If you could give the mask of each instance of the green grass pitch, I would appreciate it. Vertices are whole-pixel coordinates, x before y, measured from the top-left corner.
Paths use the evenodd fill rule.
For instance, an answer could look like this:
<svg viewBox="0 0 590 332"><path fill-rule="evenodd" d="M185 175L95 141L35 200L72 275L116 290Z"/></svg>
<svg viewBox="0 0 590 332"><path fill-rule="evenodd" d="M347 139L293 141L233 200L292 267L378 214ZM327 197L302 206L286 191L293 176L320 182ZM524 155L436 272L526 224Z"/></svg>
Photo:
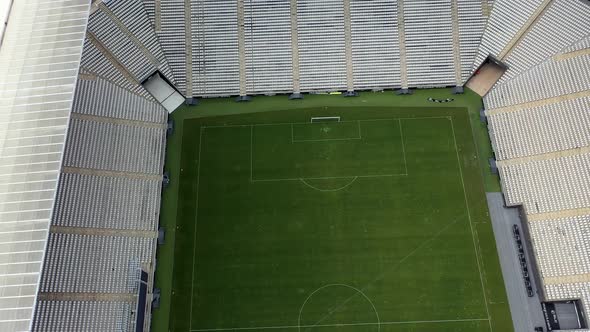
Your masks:
<svg viewBox="0 0 590 332"><path fill-rule="evenodd" d="M467 108L437 108L431 107L325 107L183 119L177 184L176 229L169 327L170 331L327 331L390 331L511 331L512 327L485 203L482 176ZM340 122L310 122L311 117L339 116Z"/></svg>

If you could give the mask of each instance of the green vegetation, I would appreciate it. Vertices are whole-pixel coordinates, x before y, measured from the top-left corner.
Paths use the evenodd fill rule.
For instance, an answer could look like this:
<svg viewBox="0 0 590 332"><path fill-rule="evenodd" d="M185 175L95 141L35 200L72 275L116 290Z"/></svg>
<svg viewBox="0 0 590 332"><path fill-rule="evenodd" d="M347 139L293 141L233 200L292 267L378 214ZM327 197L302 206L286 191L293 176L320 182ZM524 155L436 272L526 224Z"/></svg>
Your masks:
<svg viewBox="0 0 590 332"><path fill-rule="evenodd" d="M240 105L228 99L207 100L197 107L180 109L173 114L177 128L168 143L167 168L172 175L172 186L165 191L161 220L167 228L167 243L159 248L156 285L162 289L162 307L154 312L153 327L155 332L254 327L276 327L280 331L490 331L512 331L512 326L483 190L497 190L497 181L486 169L490 150L484 126L479 125L480 98L470 92L447 104L434 104L426 98L448 98L448 90L421 90L412 96L396 96L391 93L366 93L355 99L324 95L308 96L303 101L287 101L285 97L261 97ZM342 122L308 123L312 116L341 116Z"/></svg>

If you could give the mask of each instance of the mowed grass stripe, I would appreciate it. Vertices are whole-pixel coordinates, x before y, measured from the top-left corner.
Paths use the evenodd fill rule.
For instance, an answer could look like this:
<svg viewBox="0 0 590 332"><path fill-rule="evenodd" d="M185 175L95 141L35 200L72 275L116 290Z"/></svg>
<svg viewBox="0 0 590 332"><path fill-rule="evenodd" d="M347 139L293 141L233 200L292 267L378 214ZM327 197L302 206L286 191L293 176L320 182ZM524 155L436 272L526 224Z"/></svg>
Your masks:
<svg viewBox="0 0 590 332"><path fill-rule="evenodd" d="M249 177L248 161L249 151L249 146L239 142L249 142L250 134L250 128L244 127L236 133L234 129L227 128L213 131L206 130L203 140L205 144L202 153L201 183L206 185L200 187L203 192L198 195L205 198L206 204L201 201L199 211L199 229L197 233L197 246L210 247L205 250L197 249L196 270L205 272L197 275L197 286L193 295L198 303L193 314L197 316L192 326L204 326L207 318L217 316L217 324L226 325L228 308L235 322L246 322L261 313L260 321L276 320L267 316L269 308L276 312L271 316L279 316L284 321L290 310L276 310L278 306L285 306L282 298L272 299L272 292L281 292L281 287L274 287L268 288L269 284L279 283L293 276L293 271L289 265L282 265L284 258L271 252L262 252L255 249L257 245L267 249L277 249L277 243L272 241L272 237L278 237L285 241L294 243L291 245L278 247L283 250L283 254L293 254L298 251L297 239L294 240L288 227L297 227L298 218L292 218L298 213L289 213L289 208L284 204L297 203L307 206L309 212L318 212L317 205L325 208L327 203L334 203L334 197L323 197L315 201L299 198L305 195L297 195L296 191L305 191L305 188L290 188L294 185L272 184L272 189L266 184L262 187L267 193L259 192L256 184L248 186L246 181ZM335 271L326 270L320 266L311 266L311 278L305 275L297 277L295 281L302 283L300 286L310 289L311 286L305 287L307 283L316 285L320 283L323 275L332 278L347 278L346 270L336 273L338 268L342 269L343 262L363 253L357 246L359 241L363 246L371 246L371 240L381 241L379 246L375 246L357 260L348 267L358 280L365 279L369 281L378 273L375 268L369 269L376 272L360 271L356 269L357 263L363 265L364 261L378 258L395 260L396 252L402 252L413 246L394 246L395 250L385 250L387 246L374 231L378 229L391 232L387 224L383 225L387 218L382 218L378 215L371 218L365 215L365 233L370 228L375 227L371 234L365 237L357 225L344 223L350 216L359 213L348 209L345 214L340 211L334 211L336 218L328 216L324 218L323 214L307 216L300 214L299 222L310 219L314 224L299 225L303 228L299 233L303 238L315 235L313 228L318 224L327 223L333 223L331 230L319 230L325 239L331 242L327 249L345 250L344 255L332 255L327 251L318 257L311 252L299 254L297 265L304 266L311 261L323 261L327 258L333 262L327 262ZM454 149L449 149L448 145L452 143L448 126L448 119L439 120L426 126L424 131L417 130L411 131L410 138L407 142L409 154L416 153L420 155L413 158L427 156L431 158L430 154L446 154L446 162L452 161ZM404 236L393 234L391 239L410 244L420 238L421 233L425 231L424 227L415 230L416 224L403 225L406 218L398 218L401 222L400 226L407 226ZM435 140L441 144L437 147L430 143L430 149L425 149L423 144L412 145L416 138L411 136L417 134L419 140L425 139L421 136L430 136L434 133L438 133L440 137ZM356 206L355 210L374 209L373 204L352 199L351 203ZM419 279L420 270L424 271L423 262L418 265L417 272L414 265L410 274L412 280ZM442 224L434 222L434 218L426 218L417 223L430 224L434 231ZM386 186L381 193L384 197L388 194L403 195L405 194ZM241 226L254 226L258 222L258 227L271 228L267 234L257 234L255 227L246 228ZM217 234L221 231L231 231L232 227L240 230L232 234L223 234L217 241L212 234ZM406 295L410 304L414 301L416 296L422 291L420 285L415 285L418 293ZM293 219L293 223L280 218L273 218L266 220L269 213L276 213L287 219ZM421 177L434 175L434 178L440 178L440 174L426 174L433 170L421 169ZM454 186L459 189L459 179L456 174L459 170L451 168L446 169L455 173ZM441 205L437 203L432 215L438 215L447 204ZM221 296L228 302L219 307L215 306L215 300ZM444 158L438 157L439 164L434 166L435 173L440 172L441 160L444 165ZM472 252L461 250L466 257L475 258ZM207 211L221 202L223 206L215 211ZM454 230L455 235L470 235L464 231ZM285 271L273 276L273 267ZM269 299L260 298L266 291L271 293ZM223 287L214 285L220 280L225 279ZM410 189L413 181L406 181L404 186ZM235 251L225 249L234 245L240 249ZM390 294L390 298L400 300L399 295ZM413 174L411 163L412 157L408 157L410 171ZM279 192L288 200L280 199L276 197ZM301 299L292 301L295 306L300 305ZM274 197L275 206L267 205L273 201L268 194ZM457 211L455 206L454 216L461 214L462 210ZM465 282L465 275L461 274L458 279ZM237 298L227 298L228 294L236 294ZM376 183L372 183L370 189L374 192ZM363 216L357 216L353 219L360 219L362 226ZM447 126L446 132L436 127ZM339 233L333 239L330 233L335 232ZM215 252L224 251L221 255L216 257ZM301 298L301 295L293 295L293 299ZM252 306L257 308L256 312L250 310ZM447 263L447 269L443 272L451 272ZM441 269L429 273L441 273ZM460 307L464 307L463 301L459 301ZM238 307L231 310L232 303ZM207 253L202 258L198 253ZM206 212L201 215L203 205ZM394 276L394 283L400 283ZM381 288L375 285L367 288ZM403 304L407 305L408 301L403 299ZM461 264L453 265L453 270ZM321 242L313 245L323 246ZM439 216L440 220L445 220L443 216ZM440 251L441 247L437 247L435 251ZM434 262L430 262L427 266L432 266ZM444 300L450 300L448 294ZM243 317L236 320L236 315ZM395 215L397 212L387 211ZM203 227L203 219L207 221ZM431 311L424 307L425 312ZM215 280L206 277L213 276ZM469 294L470 299L475 294ZM249 292L252 297L248 300ZM266 162L273 163L272 159ZM265 198L258 201L261 196ZM438 263L438 267L444 266ZM451 317L445 314L445 318ZM365 193L362 189L360 194Z"/></svg>
<svg viewBox="0 0 590 332"><path fill-rule="evenodd" d="M401 97L385 93L362 93L360 98L348 99L331 96L312 95L302 101L286 102L283 96L257 98L251 103L235 104L232 99L203 100L198 107L186 107L173 113L176 131L168 139L166 166L172 177L171 186L163 192L161 223L166 229L166 244L158 247L159 261L155 285L163 290L161 308L154 310L152 328L156 331L189 331L189 321L191 277L195 199L197 152L199 127L236 125L249 127L253 124L273 125L277 123L308 123L311 116L339 116L346 121L370 120L386 118L401 118L408 119L452 116L456 124L457 136L469 204L476 230L474 235L481 250L482 268L485 272L485 282L494 331L512 331L512 325L496 251L494 238L487 211L481 173L485 173L486 190L499 191L497 179L490 175L487 164L490 149L485 124L479 123L480 98L466 89L466 95L454 96L455 102L442 105L427 103L427 97L448 96L448 89L434 90L417 90L414 95ZM451 329L408 326L395 331L415 330L420 331L487 331L485 325L455 326ZM476 160L474 134L477 139L480 157ZM470 121L473 128L473 135L470 130ZM488 185L492 179L495 185ZM289 182L301 182L297 179ZM316 180L324 182L333 180Z"/></svg>
<svg viewBox="0 0 590 332"><path fill-rule="evenodd" d="M473 319L465 319L445 320L423 321L414 321L398 322L394 321L390 322L368 323L350 323L334 324L312 325L295 325L275 326L253 327L216 328L191 330L195 332L232 331L264 330L291 329L300 329L319 328L332 327L336 328L366 326L379 326L379 327L391 325L416 325L433 324L437 325L442 324L448 324L482 322L487 322L488 318L477 318Z"/></svg>

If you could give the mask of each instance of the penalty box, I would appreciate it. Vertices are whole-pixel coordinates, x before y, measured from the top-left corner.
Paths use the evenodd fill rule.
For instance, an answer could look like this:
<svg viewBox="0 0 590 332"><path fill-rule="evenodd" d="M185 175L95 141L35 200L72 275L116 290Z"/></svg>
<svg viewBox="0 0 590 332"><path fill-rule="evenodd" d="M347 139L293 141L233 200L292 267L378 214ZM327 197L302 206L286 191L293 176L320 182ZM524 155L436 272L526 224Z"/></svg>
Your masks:
<svg viewBox="0 0 590 332"><path fill-rule="evenodd" d="M285 124L273 124L251 127L251 181L289 180L304 178L322 178L407 175L402 125L400 119L379 119L377 120L331 121Z"/></svg>

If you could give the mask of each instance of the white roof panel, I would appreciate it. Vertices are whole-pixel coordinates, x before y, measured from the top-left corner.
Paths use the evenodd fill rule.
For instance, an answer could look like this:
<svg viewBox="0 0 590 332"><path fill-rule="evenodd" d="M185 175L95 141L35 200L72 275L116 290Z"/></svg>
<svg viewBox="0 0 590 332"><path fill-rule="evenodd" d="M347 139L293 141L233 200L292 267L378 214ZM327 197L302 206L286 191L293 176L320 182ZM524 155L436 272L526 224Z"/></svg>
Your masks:
<svg viewBox="0 0 590 332"><path fill-rule="evenodd" d="M69 118L85 34L90 2L86 0L19 0L13 2L0 49L0 332L30 330L46 244ZM0 20L5 21L2 16L4 7L10 0L0 0Z"/></svg>

